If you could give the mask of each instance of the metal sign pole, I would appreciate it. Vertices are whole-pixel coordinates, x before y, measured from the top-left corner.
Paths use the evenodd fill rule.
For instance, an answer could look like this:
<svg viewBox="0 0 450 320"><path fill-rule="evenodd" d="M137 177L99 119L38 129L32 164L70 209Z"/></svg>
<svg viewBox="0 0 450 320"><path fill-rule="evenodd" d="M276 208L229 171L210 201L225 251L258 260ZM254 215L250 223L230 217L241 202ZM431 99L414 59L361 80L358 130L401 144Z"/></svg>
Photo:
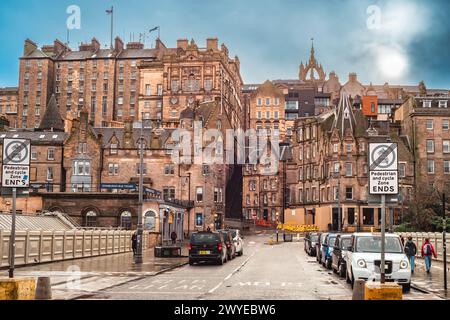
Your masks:
<svg viewBox="0 0 450 320"><path fill-rule="evenodd" d="M386 206L385 199L386 197L383 193L381 196L381 259L380 263L381 279L380 279L382 284L386 283L385 282L385 243L386 223Z"/></svg>
<svg viewBox="0 0 450 320"><path fill-rule="evenodd" d="M16 188L12 188L12 216L11 231L10 236L9 257L9 278L14 278L15 258L15 247L16 235L15 237L16 231L16 196L17 190Z"/></svg>

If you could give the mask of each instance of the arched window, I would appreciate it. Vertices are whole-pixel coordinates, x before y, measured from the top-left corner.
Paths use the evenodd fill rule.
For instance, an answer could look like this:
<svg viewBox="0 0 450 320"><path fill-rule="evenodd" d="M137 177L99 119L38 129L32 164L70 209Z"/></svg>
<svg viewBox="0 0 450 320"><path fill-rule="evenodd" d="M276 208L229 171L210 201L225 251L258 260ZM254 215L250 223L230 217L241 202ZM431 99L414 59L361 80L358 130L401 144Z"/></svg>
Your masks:
<svg viewBox="0 0 450 320"><path fill-rule="evenodd" d="M123 211L120 217L120 227L125 230L131 230L132 226L132 216L131 212L127 211Z"/></svg>
<svg viewBox="0 0 450 320"><path fill-rule="evenodd" d="M97 225L97 214L96 212L91 210L86 213L85 220L85 226L88 227L96 227Z"/></svg>
<svg viewBox="0 0 450 320"><path fill-rule="evenodd" d="M144 224L144 229L150 231L155 231L156 229L156 213L153 211L149 211L145 213Z"/></svg>

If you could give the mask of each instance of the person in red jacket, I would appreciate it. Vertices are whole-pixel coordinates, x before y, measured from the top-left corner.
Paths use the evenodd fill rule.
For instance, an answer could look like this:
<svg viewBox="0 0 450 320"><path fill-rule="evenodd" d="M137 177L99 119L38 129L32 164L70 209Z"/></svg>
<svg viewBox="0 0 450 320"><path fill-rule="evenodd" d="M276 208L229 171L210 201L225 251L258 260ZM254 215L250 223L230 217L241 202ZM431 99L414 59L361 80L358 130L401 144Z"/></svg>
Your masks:
<svg viewBox="0 0 450 320"><path fill-rule="evenodd" d="M432 257L433 255L436 259L437 257L437 255L434 246L430 243L429 238L426 238L425 241L422 246L421 254L425 261L426 271L428 273L430 273L431 265L432 261Z"/></svg>

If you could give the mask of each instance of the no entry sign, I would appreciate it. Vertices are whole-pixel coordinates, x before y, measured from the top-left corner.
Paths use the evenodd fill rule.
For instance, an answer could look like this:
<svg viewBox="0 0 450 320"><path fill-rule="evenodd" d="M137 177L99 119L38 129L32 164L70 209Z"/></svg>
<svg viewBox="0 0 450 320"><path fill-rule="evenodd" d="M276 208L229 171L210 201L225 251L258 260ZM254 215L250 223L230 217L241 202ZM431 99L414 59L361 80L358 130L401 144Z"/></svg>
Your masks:
<svg viewBox="0 0 450 320"><path fill-rule="evenodd" d="M398 194L398 155L397 157L398 147L396 143L373 143L369 145L369 193L372 195L394 195Z"/></svg>
<svg viewBox="0 0 450 320"><path fill-rule="evenodd" d="M2 178L2 187L7 188L28 188L30 179L29 180L30 163L31 147L30 140L22 139L4 139L3 144L3 155Z"/></svg>

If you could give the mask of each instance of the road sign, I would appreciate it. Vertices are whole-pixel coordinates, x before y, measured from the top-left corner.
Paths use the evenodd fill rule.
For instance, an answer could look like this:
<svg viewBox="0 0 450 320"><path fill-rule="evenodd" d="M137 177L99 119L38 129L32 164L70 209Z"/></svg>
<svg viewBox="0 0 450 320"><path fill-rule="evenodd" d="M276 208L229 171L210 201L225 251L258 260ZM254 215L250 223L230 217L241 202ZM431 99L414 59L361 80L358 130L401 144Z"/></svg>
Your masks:
<svg viewBox="0 0 450 320"><path fill-rule="evenodd" d="M2 187L7 188L29 188L31 145L30 140L22 139L3 139L3 155L2 178Z"/></svg>
<svg viewBox="0 0 450 320"><path fill-rule="evenodd" d="M398 146L394 143L373 143L369 145L369 194L374 195L398 195L398 158L397 154Z"/></svg>
<svg viewBox="0 0 450 320"><path fill-rule="evenodd" d="M31 145L30 140L22 139L4 139L3 144L3 165L23 165L28 166L30 165Z"/></svg>

